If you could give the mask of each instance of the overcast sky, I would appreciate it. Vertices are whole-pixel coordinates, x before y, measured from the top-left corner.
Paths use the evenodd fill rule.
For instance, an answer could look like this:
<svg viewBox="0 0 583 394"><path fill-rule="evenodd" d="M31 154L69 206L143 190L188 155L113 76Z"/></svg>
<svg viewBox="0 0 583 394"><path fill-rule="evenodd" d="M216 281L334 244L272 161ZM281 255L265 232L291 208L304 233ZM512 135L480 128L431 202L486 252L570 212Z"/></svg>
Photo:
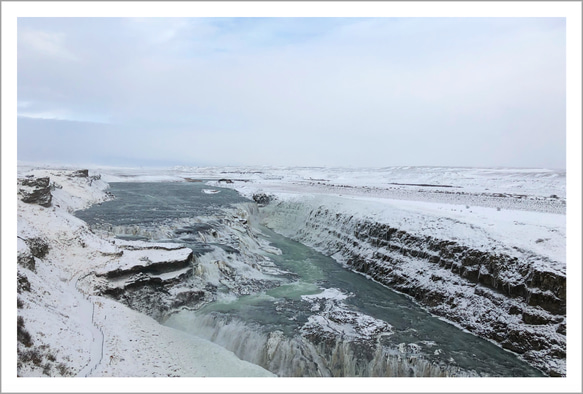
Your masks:
<svg viewBox="0 0 583 394"><path fill-rule="evenodd" d="M18 18L18 160L25 161L120 165L261 165L346 166L442 165L451 166L501 166L566 168L566 41L565 18L102 18Z"/></svg>

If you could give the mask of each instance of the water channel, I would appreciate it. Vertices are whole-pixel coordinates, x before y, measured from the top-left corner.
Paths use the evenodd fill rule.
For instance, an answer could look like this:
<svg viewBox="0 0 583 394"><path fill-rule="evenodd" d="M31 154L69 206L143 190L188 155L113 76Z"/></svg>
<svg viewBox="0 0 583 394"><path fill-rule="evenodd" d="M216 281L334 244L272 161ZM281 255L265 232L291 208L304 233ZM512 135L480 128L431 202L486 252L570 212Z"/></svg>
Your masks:
<svg viewBox="0 0 583 394"><path fill-rule="evenodd" d="M232 351L241 358L258 364L282 376L441 376L445 375L474 376L543 376L540 372L496 345L464 331L428 313L409 298L344 268L332 259L306 246L282 236L258 224L262 237L281 250L281 254L262 252L279 268L290 274L279 278L278 286L240 297L224 297L195 311L184 310L171 315L164 324L210 340ZM117 198L77 213L79 217L94 226L110 225L119 229L125 226L140 226L150 228L175 220L206 216L215 217L214 226L220 226L221 207L248 201L230 189L210 188L203 183L111 183L111 191ZM193 242L178 228L172 240L204 253L204 245ZM350 324L385 334L368 337L349 334L355 331ZM341 327L340 334L318 326L319 321ZM129 237L122 231L118 231L120 236ZM329 335L338 335L332 341Z"/></svg>

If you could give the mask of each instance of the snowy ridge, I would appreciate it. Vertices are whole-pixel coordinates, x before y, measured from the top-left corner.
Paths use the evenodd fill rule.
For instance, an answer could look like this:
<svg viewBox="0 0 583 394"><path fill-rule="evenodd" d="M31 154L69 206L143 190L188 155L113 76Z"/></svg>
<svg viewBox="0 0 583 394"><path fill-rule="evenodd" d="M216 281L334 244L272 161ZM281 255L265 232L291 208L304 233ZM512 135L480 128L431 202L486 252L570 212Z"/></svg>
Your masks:
<svg viewBox="0 0 583 394"><path fill-rule="evenodd" d="M347 168L302 167L280 168L268 167L246 168L197 168L179 167L172 174L181 174L185 177L196 177L208 179L231 178L235 184L222 183L222 187L233 187L248 197L264 189L272 193L322 194L377 198L420 202L424 201L505 209L548 212L564 214L566 206L566 171L543 169L423 167L395 167L359 169ZM209 184L217 186L218 182Z"/></svg>

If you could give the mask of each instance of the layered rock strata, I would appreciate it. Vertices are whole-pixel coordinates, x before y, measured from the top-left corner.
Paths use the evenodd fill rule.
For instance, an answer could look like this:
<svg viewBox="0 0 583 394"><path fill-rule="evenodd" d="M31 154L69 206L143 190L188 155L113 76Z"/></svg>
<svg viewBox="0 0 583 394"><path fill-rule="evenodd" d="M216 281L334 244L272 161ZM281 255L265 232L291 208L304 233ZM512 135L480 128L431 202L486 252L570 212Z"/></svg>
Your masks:
<svg viewBox="0 0 583 394"><path fill-rule="evenodd" d="M349 268L389 287L412 297L429 311L481 337L494 341L504 348L519 354L521 358L551 376L566 376L566 275L546 257L524 250L516 249L512 255L500 251L479 249L457 241L405 231L370 218L359 217L330 210L323 206L306 206L299 202L278 202L265 209L265 224L282 234L312 247L334 258Z"/></svg>

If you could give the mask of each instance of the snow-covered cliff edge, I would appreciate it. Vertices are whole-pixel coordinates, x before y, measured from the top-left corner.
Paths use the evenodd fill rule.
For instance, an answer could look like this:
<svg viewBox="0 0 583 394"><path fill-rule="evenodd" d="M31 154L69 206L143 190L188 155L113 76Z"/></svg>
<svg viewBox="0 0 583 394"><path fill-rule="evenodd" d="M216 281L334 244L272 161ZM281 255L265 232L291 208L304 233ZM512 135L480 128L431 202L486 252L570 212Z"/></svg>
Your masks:
<svg viewBox="0 0 583 394"><path fill-rule="evenodd" d="M161 248L142 243L121 242L99 237L90 230L87 224L72 215L74 211L108 199L107 184L97 176L84 171L36 170L19 179L19 192L17 230L18 254L18 290L17 373L20 377L41 376L274 376L262 368L239 359L232 353L210 342L161 325L153 319L109 298L97 295L96 282L86 279L97 274L119 277L135 268L147 266L154 274L167 268L173 272L187 269L193 251L177 245L166 244Z"/></svg>

